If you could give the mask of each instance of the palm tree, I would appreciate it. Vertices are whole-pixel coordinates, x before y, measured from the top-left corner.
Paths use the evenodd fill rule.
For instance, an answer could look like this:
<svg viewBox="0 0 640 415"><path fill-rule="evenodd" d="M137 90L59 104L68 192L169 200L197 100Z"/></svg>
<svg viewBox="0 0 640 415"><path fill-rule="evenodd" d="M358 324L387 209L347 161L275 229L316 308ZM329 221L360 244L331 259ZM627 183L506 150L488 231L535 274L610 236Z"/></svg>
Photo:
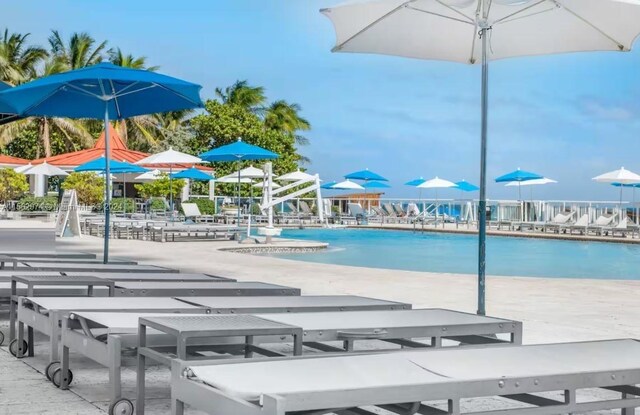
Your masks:
<svg viewBox="0 0 640 415"><path fill-rule="evenodd" d="M263 87L256 87L250 86L246 80L241 81L237 81L231 86L227 87L223 90L220 88L216 88L215 92L224 104L237 105L255 113L262 113L263 107L266 102L266 98Z"/></svg>
<svg viewBox="0 0 640 415"><path fill-rule="evenodd" d="M52 56L59 57L69 70L77 69L96 64L103 60L103 53L107 45L106 40L96 45L97 41L86 32L74 32L66 43L62 36L57 30L52 30L52 33L48 39Z"/></svg>
<svg viewBox="0 0 640 415"><path fill-rule="evenodd" d="M108 50L109 61L115 65L135 69L143 69L151 71L155 71L160 68L157 66L147 67L146 62L147 58L143 56L139 57L135 57L131 54L126 54L119 48L112 48Z"/></svg>
<svg viewBox="0 0 640 415"><path fill-rule="evenodd" d="M0 39L0 80L15 85L22 83L29 79L35 77L35 71L38 66L48 55L47 51L43 48L35 46L30 46L26 43L30 34L11 33L6 28Z"/></svg>
<svg viewBox="0 0 640 415"><path fill-rule="evenodd" d="M307 119L301 117L299 113L302 109L300 105L295 103L289 103L284 100L278 100L270 104L265 110L264 122L266 127L272 129L281 131L293 135L298 145L306 145L310 141L298 133L300 131L307 131L311 129L311 126Z"/></svg>

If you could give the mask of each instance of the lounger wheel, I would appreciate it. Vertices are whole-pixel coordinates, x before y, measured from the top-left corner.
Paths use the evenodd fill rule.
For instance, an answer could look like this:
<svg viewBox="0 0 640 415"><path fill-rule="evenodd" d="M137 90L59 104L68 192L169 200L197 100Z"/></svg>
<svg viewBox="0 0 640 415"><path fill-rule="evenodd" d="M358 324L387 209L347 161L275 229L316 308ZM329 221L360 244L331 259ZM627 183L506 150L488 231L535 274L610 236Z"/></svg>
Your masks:
<svg viewBox="0 0 640 415"><path fill-rule="evenodd" d="M133 403L129 400L125 398L122 398L110 404L108 411L109 415L132 415L134 412L134 407Z"/></svg>
<svg viewBox="0 0 640 415"><path fill-rule="evenodd" d="M60 368L60 362L58 361L53 361L47 365L45 369L45 373L47 380L52 381L52 378L54 371Z"/></svg>
<svg viewBox="0 0 640 415"><path fill-rule="evenodd" d="M11 354L15 357L18 357L18 341L19 340L15 339L9 343L9 350ZM22 349L23 350L21 350L23 354L27 352L28 348L28 344L27 342L23 340Z"/></svg>
<svg viewBox="0 0 640 415"><path fill-rule="evenodd" d="M59 367L53 371L51 376L51 380L54 385L59 388L61 386L62 380L62 369L63 368ZM71 384L73 380L73 374L71 370L67 370L67 385Z"/></svg>

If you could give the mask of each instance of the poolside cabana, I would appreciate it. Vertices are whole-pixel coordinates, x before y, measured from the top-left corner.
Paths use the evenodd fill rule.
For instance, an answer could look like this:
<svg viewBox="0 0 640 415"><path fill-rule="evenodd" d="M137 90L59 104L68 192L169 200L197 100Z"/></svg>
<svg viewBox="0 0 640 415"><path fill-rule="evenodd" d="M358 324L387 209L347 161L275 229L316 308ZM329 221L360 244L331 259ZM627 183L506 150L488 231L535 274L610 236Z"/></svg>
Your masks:
<svg viewBox="0 0 640 415"><path fill-rule="evenodd" d="M46 161L48 163L69 172L73 171L77 167L85 163L99 158L104 156L105 148L105 134L104 130L92 148L87 149L34 160L30 162L34 165L40 164ZM109 125L109 144L112 160L122 161L133 164L141 160L150 156L150 154L129 149L118 133L116 129ZM115 175L116 179L113 186L114 196L122 196L124 193L124 182L127 186L126 195L135 195L136 191L133 185L137 182L136 177L140 175L133 173L131 174L119 174ZM183 165L173 164L173 172L176 173L195 166L189 165ZM152 168L168 173L171 167L170 165L154 164ZM44 184L36 186L36 195L44 195ZM198 166L194 167L210 174L214 171L210 167ZM185 186L185 191L181 198L188 198L188 192L189 186ZM30 163L26 159L24 164Z"/></svg>

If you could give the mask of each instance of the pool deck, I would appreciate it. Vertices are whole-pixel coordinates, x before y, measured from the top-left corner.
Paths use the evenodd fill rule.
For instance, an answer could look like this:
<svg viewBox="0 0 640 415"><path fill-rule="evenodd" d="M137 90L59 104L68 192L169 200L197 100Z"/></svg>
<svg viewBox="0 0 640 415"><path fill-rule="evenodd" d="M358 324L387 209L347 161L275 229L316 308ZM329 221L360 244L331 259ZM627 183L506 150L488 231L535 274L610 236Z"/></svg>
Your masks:
<svg viewBox="0 0 640 415"><path fill-rule="evenodd" d="M320 264L220 250L238 243L217 241L157 243L135 240L111 240L111 254L115 257L134 259L140 262L179 268L184 272L205 272L247 280L261 281L300 287L304 294L352 294L413 303L415 307L439 307L475 312L476 294L476 278L472 275L416 272ZM640 281L547 278L487 277L487 314L524 321L524 343L545 343L633 337L640 337ZM0 350L0 372L7 374L0 381L0 414L104 414L108 404L106 393L107 371L85 359L73 359L73 368L76 378L70 391L57 390L41 375L45 365L44 358L27 358L20 362L14 359L4 345ZM152 415L169 413L167 370L150 368L149 382L150 386L148 412ZM102 240L94 236L59 240L58 248L101 253ZM125 394L132 397L135 384L134 367L124 370ZM201 413L188 410L189 415Z"/></svg>

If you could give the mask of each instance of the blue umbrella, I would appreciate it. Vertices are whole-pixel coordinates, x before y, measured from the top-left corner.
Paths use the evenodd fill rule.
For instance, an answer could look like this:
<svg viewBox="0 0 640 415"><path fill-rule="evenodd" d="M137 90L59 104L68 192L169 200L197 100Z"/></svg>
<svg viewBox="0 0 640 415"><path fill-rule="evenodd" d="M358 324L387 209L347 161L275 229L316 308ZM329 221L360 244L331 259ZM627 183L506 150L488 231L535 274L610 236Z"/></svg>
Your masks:
<svg viewBox="0 0 640 415"><path fill-rule="evenodd" d="M213 179L212 176L197 169L192 167L193 168L186 169L178 173L172 175L173 178L178 179L186 179L198 181L209 181Z"/></svg>
<svg viewBox="0 0 640 415"><path fill-rule="evenodd" d="M457 188L462 191L467 192L479 191L479 187L468 182L464 180L455 183Z"/></svg>
<svg viewBox="0 0 640 415"><path fill-rule="evenodd" d="M245 160L253 160L276 159L279 155L261 147L249 144L244 142L240 138L234 143L215 148L199 155L201 159L212 162L229 162L238 161L238 204L237 225L240 226L240 189L241 175L239 162Z"/></svg>
<svg viewBox="0 0 640 415"><path fill-rule="evenodd" d="M110 173L144 173L150 170L143 167L129 163L124 161L120 162L116 160L111 160L107 163L105 157L100 157L76 167L74 171L79 172L96 171L105 173L105 180L109 181L112 175L106 176L107 164L109 164ZM126 176L123 176L123 196L124 200L123 205L124 212L126 215Z"/></svg>
<svg viewBox="0 0 640 415"><path fill-rule="evenodd" d="M330 181L332 182L328 182L320 186L322 190L323 189L333 189L333 186L337 184L337 181Z"/></svg>
<svg viewBox="0 0 640 415"><path fill-rule="evenodd" d="M13 121L19 118L16 113L15 109L5 101L0 101L0 125ZM0 82L0 91L3 91L12 88L12 86L4 82Z"/></svg>
<svg viewBox="0 0 640 415"><path fill-rule="evenodd" d="M375 181L368 181L361 185L366 189L385 188L389 188L392 187L388 184L383 182Z"/></svg>
<svg viewBox="0 0 640 415"><path fill-rule="evenodd" d="M363 170L351 173L344 176L345 179L360 180L369 181L373 180L378 181L388 181L387 179L380 175L369 170L368 169Z"/></svg>
<svg viewBox="0 0 640 415"><path fill-rule="evenodd" d="M542 179L544 176L535 173L524 171L519 168L514 171L499 177L495 179L495 182L517 182L520 184L521 182L531 180ZM521 200L521 190L520 185L518 186L519 194L519 200Z"/></svg>
<svg viewBox="0 0 640 415"><path fill-rule="evenodd" d="M104 119L105 137L105 157L110 157L108 120L125 118L139 115L203 107L199 94L201 86L154 72L120 67L107 62L92 66L49 76L0 92L0 100L9 103L20 117L37 116ZM110 219L110 193L107 179L105 183L106 188L104 247L104 263L108 262ZM105 172L106 177L110 177L110 166L107 160Z"/></svg>
<svg viewBox="0 0 640 415"><path fill-rule="evenodd" d="M427 181L427 180L422 177L421 177L414 179L404 183L405 185L410 186L416 187L422 184Z"/></svg>

